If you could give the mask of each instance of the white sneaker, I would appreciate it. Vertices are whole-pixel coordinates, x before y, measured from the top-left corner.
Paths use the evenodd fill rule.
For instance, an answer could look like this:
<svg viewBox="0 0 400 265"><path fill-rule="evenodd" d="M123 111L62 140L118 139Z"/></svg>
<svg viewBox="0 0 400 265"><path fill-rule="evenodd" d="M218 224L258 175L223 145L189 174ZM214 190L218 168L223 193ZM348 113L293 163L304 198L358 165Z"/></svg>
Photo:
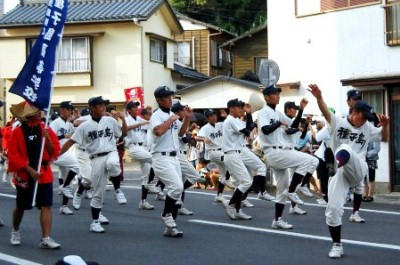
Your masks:
<svg viewBox="0 0 400 265"><path fill-rule="evenodd" d="M283 218L279 218L277 222L275 219L272 223L272 228L275 229L292 229L293 227L293 225L289 224L283 220L281 219Z"/></svg>
<svg viewBox="0 0 400 265"><path fill-rule="evenodd" d="M43 249L57 249L61 247L61 245L59 243L55 242L55 240L49 237L45 237L47 238L43 238L40 240L39 247Z"/></svg>
<svg viewBox="0 0 400 265"><path fill-rule="evenodd" d="M104 233L105 231L105 230L101 225L100 221L98 220L94 220L90 225L90 231L96 233Z"/></svg>
<svg viewBox="0 0 400 265"><path fill-rule="evenodd" d="M91 189L87 190L86 191L85 197L88 199L92 199L93 195L93 190Z"/></svg>
<svg viewBox="0 0 400 265"><path fill-rule="evenodd" d="M139 209L146 210L153 210L154 208L154 206L150 204L150 203L145 200L141 200L139 204Z"/></svg>
<svg viewBox="0 0 400 265"><path fill-rule="evenodd" d="M162 219L164 223L167 228L176 228L176 223L172 216L172 214L168 213L170 214L167 214L164 218L162 215Z"/></svg>
<svg viewBox="0 0 400 265"><path fill-rule="evenodd" d="M329 252L329 258L333 258L333 259L337 258L341 258L344 254L343 247L341 243L333 243L333 245L330 251Z"/></svg>
<svg viewBox="0 0 400 265"><path fill-rule="evenodd" d="M256 197L261 200L271 201L275 200L275 197L271 195L267 192L266 191L263 193L259 192L258 196Z"/></svg>
<svg viewBox="0 0 400 265"><path fill-rule="evenodd" d="M229 180L228 180L224 177L223 177L218 181L220 182L224 185L232 189L235 189L236 188L234 184Z"/></svg>
<svg viewBox="0 0 400 265"><path fill-rule="evenodd" d="M251 220L252 218L252 217L246 214L241 210L243 209L240 209L239 212L234 213L236 214L236 219L243 220Z"/></svg>
<svg viewBox="0 0 400 265"><path fill-rule="evenodd" d="M297 188L297 192L298 192L305 196L310 198L314 197L314 196L307 186L300 186Z"/></svg>
<svg viewBox="0 0 400 265"><path fill-rule="evenodd" d="M118 204L122 205L127 203L127 200L123 192L119 189L115 191L114 195L118 203Z"/></svg>
<svg viewBox="0 0 400 265"><path fill-rule="evenodd" d="M61 206L59 210L59 213L63 215L72 215L75 213L67 206Z"/></svg>
<svg viewBox="0 0 400 265"><path fill-rule="evenodd" d="M217 195L214 200L214 201L218 203L224 203L224 201L226 201L222 195L221 193L220 195Z"/></svg>
<svg viewBox="0 0 400 265"><path fill-rule="evenodd" d="M21 245L21 236L19 231L12 231L11 233L10 244L14 246Z"/></svg>
<svg viewBox="0 0 400 265"><path fill-rule="evenodd" d="M231 220L237 220L237 212L235 208L229 205L228 204L225 208L225 212Z"/></svg>
<svg viewBox="0 0 400 265"><path fill-rule="evenodd" d="M242 206L247 208L251 208L256 207L251 203L247 200L248 199L244 200L241 202Z"/></svg>
<svg viewBox="0 0 400 265"><path fill-rule="evenodd" d="M322 198L320 198L316 200L319 205L323 205L326 206L327 204L327 202Z"/></svg>
<svg viewBox="0 0 400 265"><path fill-rule="evenodd" d="M289 200L297 204L302 204L300 205L304 204L304 201L301 200L295 192L291 193L290 193L286 191L286 194Z"/></svg>
<svg viewBox="0 0 400 265"><path fill-rule="evenodd" d="M364 219L360 216L358 211L355 212L355 213L350 216L349 220L350 222L361 223L365 223L365 219Z"/></svg>
<svg viewBox="0 0 400 265"><path fill-rule="evenodd" d="M101 223L99 224L108 225L109 223L109 222L108 218L103 215L102 214L101 212L99 215L99 219L97 220Z"/></svg>
<svg viewBox="0 0 400 265"><path fill-rule="evenodd" d="M178 238L183 237L183 232L179 230L176 228L170 228L166 227L164 231L163 235L167 237L174 237Z"/></svg>
<svg viewBox="0 0 400 265"><path fill-rule="evenodd" d="M61 194L70 199L74 198L73 197L73 195L71 186L64 187L64 186L60 188L61 192L63 193Z"/></svg>
<svg viewBox="0 0 400 265"><path fill-rule="evenodd" d="M192 215L195 213L191 211L186 208L182 207L183 208L178 209L178 214L181 215L185 215L187 216Z"/></svg>
<svg viewBox="0 0 400 265"><path fill-rule="evenodd" d="M149 191L148 192L152 194L157 194L161 191L153 184L148 184L146 186L145 184L145 188Z"/></svg>
<svg viewBox="0 0 400 265"><path fill-rule="evenodd" d="M74 197L72 201L72 205L75 210L79 210L81 206L82 199L82 195L78 194L77 191L74 193Z"/></svg>
<svg viewBox="0 0 400 265"><path fill-rule="evenodd" d="M303 210L296 205L295 207L290 207L289 212L291 214L302 215L306 215L307 213L307 212Z"/></svg>
<svg viewBox="0 0 400 265"><path fill-rule="evenodd" d="M159 201L165 201L166 199L166 198L165 194L161 191L160 192L156 194L156 198L155 199Z"/></svg>

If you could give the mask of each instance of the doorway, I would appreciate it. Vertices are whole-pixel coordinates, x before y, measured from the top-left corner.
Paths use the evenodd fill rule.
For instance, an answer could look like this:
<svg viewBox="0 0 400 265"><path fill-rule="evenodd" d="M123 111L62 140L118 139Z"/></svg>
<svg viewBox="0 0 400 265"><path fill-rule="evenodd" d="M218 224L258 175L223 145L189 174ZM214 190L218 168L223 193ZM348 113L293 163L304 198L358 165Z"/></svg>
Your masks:
<svg viewBox="0 0 400 265"><path fill-rule="evenodd" d="M391 129L391 162L392 160L391 166L392 176L391 181L392 191L396 192L400 192L400 85L398 86L392 87L390 96L391 100L390 105Z"/></svg>

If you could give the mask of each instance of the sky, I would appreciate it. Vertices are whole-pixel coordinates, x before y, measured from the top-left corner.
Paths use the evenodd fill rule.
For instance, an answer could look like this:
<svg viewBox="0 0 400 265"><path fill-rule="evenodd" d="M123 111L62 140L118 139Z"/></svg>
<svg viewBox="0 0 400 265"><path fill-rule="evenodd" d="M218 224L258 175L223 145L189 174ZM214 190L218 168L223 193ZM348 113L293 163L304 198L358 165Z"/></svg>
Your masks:
<svg viewBox="0 0 400 265"><path fill-rule="evenodd" d="M4 12L6 13L7 12L13 8L18 4L19 0L4 0L5 4L4 6L5 6Z"/></svg>

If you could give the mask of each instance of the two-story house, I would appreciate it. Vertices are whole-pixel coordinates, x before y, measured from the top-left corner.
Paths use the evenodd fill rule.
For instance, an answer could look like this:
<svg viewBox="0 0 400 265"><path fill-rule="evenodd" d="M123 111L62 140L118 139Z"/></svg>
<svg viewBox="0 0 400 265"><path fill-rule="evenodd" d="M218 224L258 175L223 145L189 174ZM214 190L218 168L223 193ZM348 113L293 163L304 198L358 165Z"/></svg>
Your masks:
<svg viewBox="0 0 400 265"><path fill-rule="evenodd" d="M57 74L55 79L53 101L56 106L59 101L70 100L78 105L85 105L89 97L101 95L108 99L120 109L125 101L124 89L134 87L142 87L144 94L144 104L155 105L153 90L160 85L174 86L171 73L174 69L174 49L175 45L174 36L184 32L172 9L166 0L70 0L67 21L65 26L63 39L60 45L56 66ZM7 92L21 69L40 30L40 26L46 11L46 1L29 1L25 0L0 19L0 29L2 29L0 37L0 79L5 80L5 85ZM6 98L8 107L12 104L22 99L8 92Z"/></svg>
<svg viewBox="0 0 400 265"><path fill-rule="evenodd" d="M400 57L400 0L349 0L345 1L333 0L299 0L281 1L268 1L268 47L269 57L276 61L280 67L281 76L280 82L291 82L299 79L301 83L300 89L290 95L284 92L281 99L283 103L287 100L298 100L304 96L312 97L306 90L308 83L318 83L322 89L328 105L334 108L339 115L347 114L346 93L348 89L355 88L361 90L364 99L374 106L376 113L383 113L391 116L391 142L382 144L377 174L378 190L383 191L400 191ZM306 112L321 114L314 100L311 100Z"/></svg>

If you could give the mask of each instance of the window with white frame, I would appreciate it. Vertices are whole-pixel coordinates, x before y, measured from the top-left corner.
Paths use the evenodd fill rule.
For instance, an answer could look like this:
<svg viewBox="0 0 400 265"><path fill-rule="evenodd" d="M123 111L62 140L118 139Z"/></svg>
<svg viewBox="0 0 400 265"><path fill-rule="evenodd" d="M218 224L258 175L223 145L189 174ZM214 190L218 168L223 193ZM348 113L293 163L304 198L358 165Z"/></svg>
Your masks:
<svg viewBox="0 0 400 265"><path fill-rule="evenodd" d="M387 0L385 8L386 18L386 41L387 45L392 46L399 46L400 44L400 0Z"/></svg>
<svg viewBox="0 0 400 265"><path fill-rule="evenodd" d="M328 12L344 10L351 8L358 7L368 6L369 5L380 4L382 0L295 0L296 16L305 16L325 13Z"/></svg>
<svg viewBox="0 0 400 265"><path fill-rule="evenodd" d="M175 57L175 61L179 63L184 65L189 66L191 65L191 42L179 42L176 44Z"/></svg>
<svg viewBox="0 0 400 265"><path fill-rule="evenodd" d="M57 62L55 66L57 73L66 73L87 72L91 72L90 59L90 42L89 37L72 37L70 38L63 38L59 45L57 57ZM37 39L28 39L28 55L32 48L36 40Z"/></svg>
<svg viewBox="0 0 400 265"><path fill-rule="evenodd" d="M159 63L166 64L166 41L154 38L151 38L150 41L150 61L156 62Z"/></svg>

